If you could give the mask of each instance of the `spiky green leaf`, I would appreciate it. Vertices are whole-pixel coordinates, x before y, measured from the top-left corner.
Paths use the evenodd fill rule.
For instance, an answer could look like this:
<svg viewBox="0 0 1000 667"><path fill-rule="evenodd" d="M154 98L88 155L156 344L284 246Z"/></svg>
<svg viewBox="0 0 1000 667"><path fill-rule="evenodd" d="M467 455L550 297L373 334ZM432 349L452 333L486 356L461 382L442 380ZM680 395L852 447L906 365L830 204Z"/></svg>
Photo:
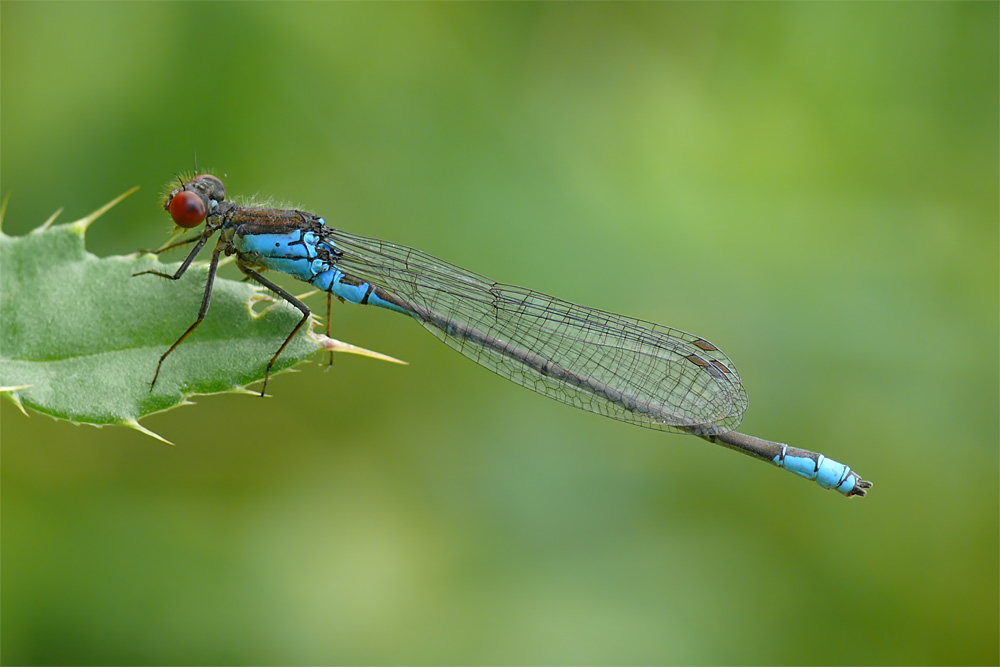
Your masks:
<svg viewBox="0 0 1000 667"><path fill-rule="evenodd" d="M90 223L130 192L87 217L70 224L52 225L52 220L25 236L13 237L0 233L0 390L14 402L59 419L96 425L117 424L137 427L140 417L182 405L191 395L246 391L246 385L263 379L266 364L301 316L285 302L262 308L260 291L248 283L217 278L208 317L167 360L152 392L149 387L159 358L195 319L202 298L207 270L206 265L193 265L179 281L135 273L151 269L172 274L178 264L163 264L152 254L99 258L85 250L85 232ZM368 352L311 334L309 326L294 338L276 364L275 371L286 369L324 347L363 354Z"/></svg>

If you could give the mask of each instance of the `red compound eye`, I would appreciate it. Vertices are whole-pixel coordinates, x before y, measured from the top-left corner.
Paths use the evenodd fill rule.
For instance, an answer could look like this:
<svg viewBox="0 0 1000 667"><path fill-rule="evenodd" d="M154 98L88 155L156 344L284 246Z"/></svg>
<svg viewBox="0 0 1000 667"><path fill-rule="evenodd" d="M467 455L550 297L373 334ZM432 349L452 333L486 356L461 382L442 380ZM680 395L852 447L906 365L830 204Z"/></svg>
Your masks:
<svg viewBox="0 0 1000 667"><path fill-rule="evenodd" d="M200 224L205 220L207 215L206 206L202 198L192 191L180 191L172 199L169 206L169 210L172 218L177 225L186 228L191 228Z"/></svg>

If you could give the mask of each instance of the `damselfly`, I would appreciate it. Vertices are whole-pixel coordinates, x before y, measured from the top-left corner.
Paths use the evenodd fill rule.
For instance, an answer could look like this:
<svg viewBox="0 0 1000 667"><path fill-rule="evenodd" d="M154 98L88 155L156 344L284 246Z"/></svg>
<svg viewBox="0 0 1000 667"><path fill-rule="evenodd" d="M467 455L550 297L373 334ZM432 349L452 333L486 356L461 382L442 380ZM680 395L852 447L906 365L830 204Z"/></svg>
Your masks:
<svg viewBox="0 0 1000 667"><path fill-rule="evenodd" d="M306 304L260 274L268 269L285 273L327 292L328 326L331 300L376 306L408 315L460 353L511 381L569 405L640 426L695 435L778 466L848 496L863 496L872 485L846 466L817 453L735 432L749 403L735 365L721 350L705 339L675 329L570 303L529 289L496 282L406 246L357 235L328 227L322 217L303 211L242 205L226 200L226 188L219 178L203 173L171 192L163 204L179 227L190 228L206 223L200 234L160 250L193 243L194 247L174 274L143 271L176 281L184 274L210 237L220 234L210 259L204 294L197 319L160 358L150 387L154 386L168 356L199 326L208 311L220 256L233 256L244 275L283 298L303 315L268 363L261 395L265 392L272 366L312 313Z"/></svg>

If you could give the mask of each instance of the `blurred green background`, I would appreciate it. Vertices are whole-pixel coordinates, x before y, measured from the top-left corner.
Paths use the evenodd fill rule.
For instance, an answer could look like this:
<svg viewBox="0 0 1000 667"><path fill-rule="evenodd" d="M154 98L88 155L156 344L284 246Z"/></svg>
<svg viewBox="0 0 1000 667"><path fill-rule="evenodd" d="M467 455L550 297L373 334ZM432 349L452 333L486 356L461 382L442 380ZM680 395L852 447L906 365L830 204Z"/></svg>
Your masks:
<svg viewBox="0 0 1000 667"><path fill-rule="evenodd" d="M272 381L273 399L218 395L143 422L178 445L172 448L124 428L92 429L21 414L2 400L2 660L4 664L240 663L997 664L998 660L998 7L996 3L812 4L4 4L0 5L0 191L11 194L5 231L23 234L63 205L74 220L136 184L143 189L92 227L87 244L98 255L122 254L161 243L172 226L159 206L162 185L195 162L224 177L231 194L268 194L322 214L337 227L414 246L494 278L704 335L736 359L752 400L742 431L824 452L876 482L868 498L852 501L703 441L631 427L547 401L479 369L401 316L346 306L335 309L334 336L410 361L407 368L342 355L328 374L316 362Z"/></svg>

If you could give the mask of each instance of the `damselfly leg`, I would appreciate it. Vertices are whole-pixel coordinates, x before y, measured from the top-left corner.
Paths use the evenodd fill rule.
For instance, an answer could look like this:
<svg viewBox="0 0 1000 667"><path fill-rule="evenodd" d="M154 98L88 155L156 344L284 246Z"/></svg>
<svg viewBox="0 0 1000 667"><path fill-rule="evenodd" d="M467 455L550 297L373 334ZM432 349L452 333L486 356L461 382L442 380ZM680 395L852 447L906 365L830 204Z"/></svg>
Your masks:
<svg viewBox="0 0 1000 667"><path fill-rule="evenodd" d="M165 360L201 323L209 310L214 282L218 267L220 254L224 248L219 244L213 252L210 264L201 306L199 310L197 318L177 340L160 358L150 386L150 392L155 387L160 371ZM187 269L197 252L207 239L203 239L197 248L188 257L175 274L173 275L155 271L145 271L133 275L150 274L174 280L179 279Z"/></svg>
<svg viewBox="0 0 1000 667"><path fill-rule="evenodd" d="M248 277L276 294L300 311L303 316L286 338L267 365L263 384L260 395L264 398L272 367L290 342L310 317L311 311L304 303L274 283L266 279L250 268L240 265L240 270Z"/></svg>

